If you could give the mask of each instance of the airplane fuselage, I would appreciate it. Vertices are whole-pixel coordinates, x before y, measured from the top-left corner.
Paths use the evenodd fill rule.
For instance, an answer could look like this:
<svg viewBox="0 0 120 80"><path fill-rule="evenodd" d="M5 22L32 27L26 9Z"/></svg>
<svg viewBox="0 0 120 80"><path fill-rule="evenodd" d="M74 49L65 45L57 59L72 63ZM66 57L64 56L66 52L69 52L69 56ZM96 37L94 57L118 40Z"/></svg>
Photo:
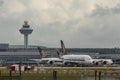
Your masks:
<svg viewBox="0 0 120 80"><path fill-rule="evenodd" d="M82 65L80 64L88 64L86 65L91 64L92 64L93 60L92 59L89 55L64 55L60 58L63 60L63 64L65 65L69 64L73 65L72 64Z"/></svg>

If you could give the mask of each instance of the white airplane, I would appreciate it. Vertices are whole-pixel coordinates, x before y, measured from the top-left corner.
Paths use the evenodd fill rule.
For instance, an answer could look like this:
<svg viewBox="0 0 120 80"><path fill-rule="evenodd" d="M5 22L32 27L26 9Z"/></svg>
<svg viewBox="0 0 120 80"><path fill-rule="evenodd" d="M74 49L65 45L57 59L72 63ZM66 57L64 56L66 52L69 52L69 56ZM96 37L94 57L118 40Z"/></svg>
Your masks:
<svg viewBox="0 0 120 80"><path fill-rule="evenodd" d="M60 41L61 43L61 48L62 50L60 54L57 50L57 52L59 56L59 58L63 60L63 64L66 65L80 66L81 65L110 65L114 62L110 59L93 59L88 55L77 55L73 54L75 55L67 54L65 47L65 46L62 40Z"/></svg>
<svg viewBox="0 0 120 80"><path fill-rule="evenodd" d="M65 46L62 40L60 41L61 43L61 54L58 50L57 52L60 59L62 59L63 63L61 63L65 66L76 66L89 65L93 64L93 59L88 55L79 55L71 54L67 54L65 47Z"/></svg>
<svg viewBox="0 0 120 80"><path fill-rule="evenodd" d="M38 50L40 54L41 58L42 59L29 59L32 60L36 61L39 65L39 63L42 64L52 65L55 64L55 65L63 63L62 62L62 60L58 58L52 58L54 57L50 58L46 58L46 54L44 50L43 50L39 47L38 46Z"/></svg>

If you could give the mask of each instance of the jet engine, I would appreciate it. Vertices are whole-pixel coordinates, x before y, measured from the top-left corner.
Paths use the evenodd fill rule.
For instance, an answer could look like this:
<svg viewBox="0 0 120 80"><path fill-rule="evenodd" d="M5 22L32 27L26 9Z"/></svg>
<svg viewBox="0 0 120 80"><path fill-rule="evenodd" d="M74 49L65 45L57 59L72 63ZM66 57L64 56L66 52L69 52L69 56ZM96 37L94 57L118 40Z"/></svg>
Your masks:
<svg viewBox="0 0 120 80"><path fill-rule="evenodd" d="M51 65L53 65L53 63L55 62L51 61L46 62Z"/></svg>
<svg viewBox="0 0 120 80"><path fill-rule="evenodd" d="M64 61L63 64L63 65L67 66L68 64L68 63Z"/></svg>
<svg viewBox="0 0 120 80"><path fill-rule="evenodd" d="M108 62L107 61L103 61L103 64L107 64Z"/></svg>
<svg viewBox="0 0 120 80"><path fill-rule="evenodd" d="M99 60L101 61L93 61L93 64L98 65L105 65L109 62L107 61Z"/></svg>
<svg viewBox="0 0 120 80"><path fill-rule="evenodd" d="M96 65L101 65L102 63L102 61L93 61L93 64Z"/></svg>

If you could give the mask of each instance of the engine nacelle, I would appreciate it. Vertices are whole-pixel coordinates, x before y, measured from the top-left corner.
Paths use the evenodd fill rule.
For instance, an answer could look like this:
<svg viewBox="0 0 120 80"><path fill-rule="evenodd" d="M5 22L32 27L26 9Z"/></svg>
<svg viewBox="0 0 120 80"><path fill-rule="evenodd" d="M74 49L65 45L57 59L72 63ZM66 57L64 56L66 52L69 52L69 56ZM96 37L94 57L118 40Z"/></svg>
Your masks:
<svg viewBox="0 0 120 80"><path fill-rule="evenodd" d="M93 64L98 65L105 65L109 62L105 61L101 60L102 61L93 61Z"/></svg>
<svg viewBox="0 0 120 80"><path fill-rule="evenodd" d="M48 61L47 63L51 65L55 62L52 61Z"/></svg>
<svg viewBox="0 0 120 80"><path fill-rule="evenodd" d="M96 65L101 65L102 63L102 61L93 61L93 64Z"/></svg>
<svg viewBox="0 0 120 80"><path fill-rule="evenodd" d="M68 64L68 63L64 61L63 64L63 65L67 66Z"/></svg>
<svg viewBox="0 0 120 80"><path fill-rule="evenodd" d="M107 61L103 61L103 64L107 64L108 62Z"/></svg>

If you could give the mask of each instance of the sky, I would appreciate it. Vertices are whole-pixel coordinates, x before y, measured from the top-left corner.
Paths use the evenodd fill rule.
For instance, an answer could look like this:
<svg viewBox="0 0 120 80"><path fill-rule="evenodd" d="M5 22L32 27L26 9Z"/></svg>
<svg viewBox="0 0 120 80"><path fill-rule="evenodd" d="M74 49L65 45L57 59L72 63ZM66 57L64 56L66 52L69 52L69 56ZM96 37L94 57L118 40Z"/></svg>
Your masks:
<svg viewBox="0 0 120 80"><path fill-rule="evenodd" d="M20 35L19 29L21 29L23 24L24 24L24 20L27 20L29 25L30 25L30 28L34 30L29 36L29 45L37 45L44 46L52 48L53 47L60 47L60 40L63 40L66 47L69 48L109 48L120 47L120 0L0 0L0 43L8 43L11 45L23 45L24 43L24 37L21 33Z"/></svg>

